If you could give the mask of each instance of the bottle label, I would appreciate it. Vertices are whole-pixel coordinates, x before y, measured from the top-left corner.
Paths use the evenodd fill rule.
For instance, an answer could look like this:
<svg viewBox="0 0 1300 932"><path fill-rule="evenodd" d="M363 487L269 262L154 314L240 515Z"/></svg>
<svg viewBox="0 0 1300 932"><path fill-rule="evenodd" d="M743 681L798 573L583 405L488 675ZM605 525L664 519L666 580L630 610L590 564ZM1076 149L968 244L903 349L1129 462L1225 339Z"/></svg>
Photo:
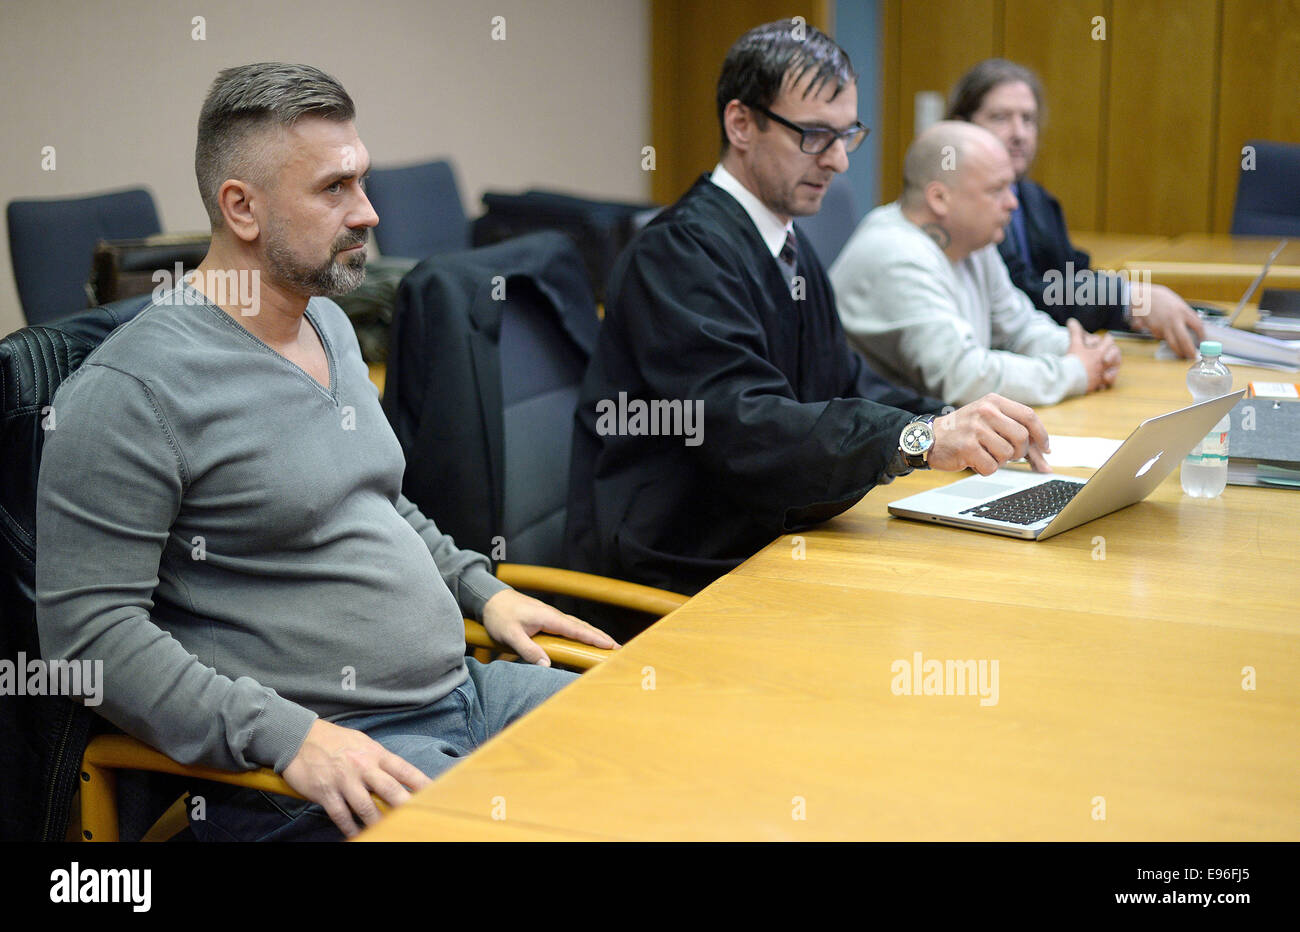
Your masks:
<svg viewBox="0 0 1300 932"><path fill-rule="evenodd" d="M1226 465L1228 460L1228 431L1211 431L1188 457L1194 462L1207 467Z"/></svg>

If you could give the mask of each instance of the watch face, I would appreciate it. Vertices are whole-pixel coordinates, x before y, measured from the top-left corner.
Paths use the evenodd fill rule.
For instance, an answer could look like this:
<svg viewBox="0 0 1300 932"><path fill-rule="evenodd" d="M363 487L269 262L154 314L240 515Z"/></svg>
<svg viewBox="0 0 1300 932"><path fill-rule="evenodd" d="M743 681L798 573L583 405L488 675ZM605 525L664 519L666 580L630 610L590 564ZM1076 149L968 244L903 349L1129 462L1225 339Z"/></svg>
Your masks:
<svg viewBox="0 0 1300 932"><path fill-rule="evenodd" d="M933 444L933 432L930 424L919 422L913 422L905 428L900 441L900 445L904 452L911 455L919 455L925 453Z"/></svg>

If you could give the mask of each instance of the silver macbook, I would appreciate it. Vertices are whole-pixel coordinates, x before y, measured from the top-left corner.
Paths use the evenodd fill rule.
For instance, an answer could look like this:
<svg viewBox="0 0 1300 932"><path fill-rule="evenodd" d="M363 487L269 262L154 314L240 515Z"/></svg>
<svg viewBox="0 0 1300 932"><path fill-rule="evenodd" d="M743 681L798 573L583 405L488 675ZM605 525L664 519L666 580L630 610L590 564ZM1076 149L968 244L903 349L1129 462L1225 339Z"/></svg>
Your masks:
<svg viewBox="0 0 1300 932"><path fill-rule="evenodd" d="M1144 421L1088 480L1046 474L1002 469L987 477L976 476L890 503L889 512L897 516L1027 539L1042 540L1144 499L1155 487L1179 465L1185 456L1246 393L1238 391Z"/></svg>
<svg viewBox="0 0 1300 932"><path fill-rule="evenodd" d="M1277 244L1266 260L1260 272L1239 300L1234 310L1230 316L1215 306L1193 302L1189 305L1201 318L1220 323L1227 316L1226 326L1232 326L1256 291L1265 279L1274 261L1288 243L1288 239L1282 239Z"/></svg>

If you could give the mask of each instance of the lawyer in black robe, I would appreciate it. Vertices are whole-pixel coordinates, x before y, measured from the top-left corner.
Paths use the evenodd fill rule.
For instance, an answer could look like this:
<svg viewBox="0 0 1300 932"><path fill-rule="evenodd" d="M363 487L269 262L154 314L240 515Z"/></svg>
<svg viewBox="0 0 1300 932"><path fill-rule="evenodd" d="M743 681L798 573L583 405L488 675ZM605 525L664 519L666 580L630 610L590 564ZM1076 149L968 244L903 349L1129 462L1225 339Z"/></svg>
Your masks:
<svg viewBox="0 0 1300 932"><path fill-rule="evenodd" d="M566 543L571 567L692 594L781 535L826 520L850 507L879 482L886 481L903 426L918 413L938 412L944 403L883 381L846 344L827 277L809 241L799 233L797 271L807 289L803 300L795 300L779 267L742 205L704 176L674 205L663 212L627 247L611 274L606 315L580 395L575 422ZM703 431L697 446L687 436L608 433L612 419L598 412L637 401L702 402Z"/></svg>

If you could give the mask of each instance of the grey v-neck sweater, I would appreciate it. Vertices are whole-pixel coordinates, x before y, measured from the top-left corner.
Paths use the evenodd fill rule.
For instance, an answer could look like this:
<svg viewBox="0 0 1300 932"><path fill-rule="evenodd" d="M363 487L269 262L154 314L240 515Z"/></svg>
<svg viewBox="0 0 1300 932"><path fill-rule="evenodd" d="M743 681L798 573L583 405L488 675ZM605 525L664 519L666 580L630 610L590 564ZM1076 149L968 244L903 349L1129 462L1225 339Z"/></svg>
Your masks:
<svg viewBox="0 0 1300 932"><path fill-rule="evenodd" d="M101 715L177 760L237 770L266 765L280 772L293 759L317 715L335 721L363 712L419 707L442 697L465 679L463 615L478 617L486 600L504 588L478 553L460 550L400 493L405 456L386 420L347 316L330 300L313 298L306 309L329 357L330 387L323 386L189 287L168 293L108 337L56 393L38 478L37 617L44 657L103 661Z"/></svg>

